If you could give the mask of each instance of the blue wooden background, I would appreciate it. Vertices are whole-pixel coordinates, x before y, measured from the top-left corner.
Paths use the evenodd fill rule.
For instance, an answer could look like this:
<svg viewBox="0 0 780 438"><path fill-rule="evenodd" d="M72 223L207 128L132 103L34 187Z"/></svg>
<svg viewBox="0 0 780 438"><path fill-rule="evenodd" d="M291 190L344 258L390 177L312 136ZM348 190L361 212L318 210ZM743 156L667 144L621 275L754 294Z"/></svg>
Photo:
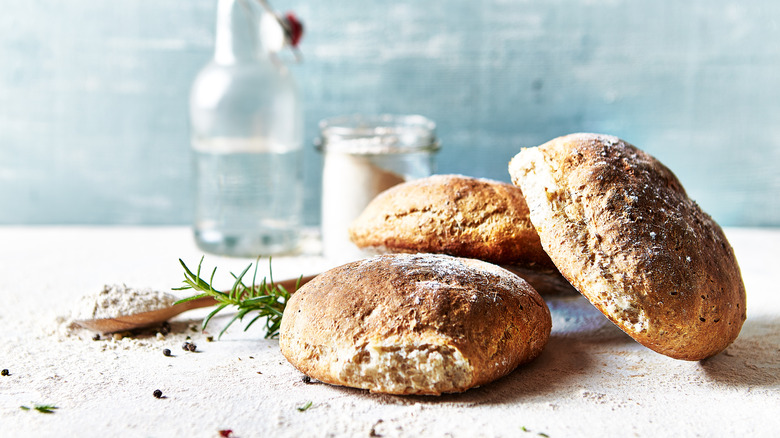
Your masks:
<svg viewBox="0 0 780 438"><path fill-rule="evenodd" d="M443 145L438 170L509 181L506 163L523 146L533 146L565 133L584 131L615 134L654 154L676 172L694 198L723 225L780 226L780 2L773 0L735 1L519 0L273 1L277 10L295 10L307 26L302 48L305 61L294 68L305 99L306 139L314 139L319 118L346 113L419 113L436 120ZM0 0L0 224L187 224L192 218L191 168L186 115L188 90L196 71L209 59L213 42L216 0ZM307 224L317 224L319 217L320 156L307 144Z"/></svg>

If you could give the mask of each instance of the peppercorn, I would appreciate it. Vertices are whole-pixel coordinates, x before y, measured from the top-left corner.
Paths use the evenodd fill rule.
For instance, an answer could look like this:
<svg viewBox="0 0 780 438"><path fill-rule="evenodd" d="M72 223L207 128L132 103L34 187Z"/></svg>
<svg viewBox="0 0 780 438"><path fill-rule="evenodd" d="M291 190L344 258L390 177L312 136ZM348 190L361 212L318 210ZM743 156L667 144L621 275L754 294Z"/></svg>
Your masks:
<svg viewBox="0 0 780 438"><path fill-rule="evenodd" d="M92 338L93 341L97 341L101 339L101 338L100 334L95 334Z"/></svg>
<svg viewBox="0 0 780 438"><path fill-rule="evenodd" d="M195 352L197 348L196 344L192 343L189 343L188 347L188 351L193 352Z"/></svg>
<svg viewBox="0 0 780 438"><path fill-rule="evenodd" d="M153 395L154 397L159 399L162 398L162 391L158 389L156 389L153 393Z"/></svg>
<svg viewBox="0 0 780 438"><path fill-rule="evenodd" d="M192 344L188 341L187 341L182 344L182 349L185 351L189 351L189 346Z"/></svg>
<svg viewBox="0 0 780 438"><path fill-rule="evenodd" d="M166 321L164 322L163 322L159 331L162 335L166 335L170 333L171 327L170 323Z"/></svg>
<svg viewBox="0 0 780 438"><path fill-rule="evenodd" d="M162 352L164 356L171 356L171 350L167 348L164 348Z"/></svg>
<svg viewBox="0 0 780 438"><path fill-rule="evenodd" d="M304 375L301 380L302 380L302 382L306 384L310 384L311 383L311 379L308 375Z"/></svg>
<svg viewBox="0 0 780 438"><path fill-rule="evenodd" d="M0 371L0 375L5 376L9 376L10 374L9 370L7 369L2 369L4 370Z"/></svg>

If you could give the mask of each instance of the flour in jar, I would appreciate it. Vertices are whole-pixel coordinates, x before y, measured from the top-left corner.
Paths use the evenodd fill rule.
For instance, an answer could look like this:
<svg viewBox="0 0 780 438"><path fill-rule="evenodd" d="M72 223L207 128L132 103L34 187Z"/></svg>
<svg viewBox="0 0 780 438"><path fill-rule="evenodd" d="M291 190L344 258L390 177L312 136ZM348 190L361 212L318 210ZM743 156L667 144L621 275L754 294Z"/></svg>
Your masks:
<svg viewBox="0 0 780 438"><path fill-rule="evenodd" d="M363 258L364 254L349 238L348 227L376 195L389 188L405 181L404 177L383 168L374 163L371 156L355 155L347 153L332 152L325 155L322 186L322 235L324 256L339 262L345 262Z"/></svg>
<svg viewBox="0 0 780 438"><path fill-rule="evenodd" d="M178 300L171 294L147 288L141 289L131 288L124 285L105 285L102 290L96 293L84 296L73 311L72 318L76 320L111 318L156 310L171 306Z"/></svg>
<svg viewBox="0 0 780 438"><path fill-rule="evenodd" d="M320 122L321 135L316 146L323 152L322 193L322 218L321 222L323 254L330 261L344 263L363 258L367 255L350 240L348 228L378 194L391 187L409 180L430 176L433 168L433 156L440 146L435 135L435 123L424 117L416 115L364 115L356 114L325 119Z"/></svg>

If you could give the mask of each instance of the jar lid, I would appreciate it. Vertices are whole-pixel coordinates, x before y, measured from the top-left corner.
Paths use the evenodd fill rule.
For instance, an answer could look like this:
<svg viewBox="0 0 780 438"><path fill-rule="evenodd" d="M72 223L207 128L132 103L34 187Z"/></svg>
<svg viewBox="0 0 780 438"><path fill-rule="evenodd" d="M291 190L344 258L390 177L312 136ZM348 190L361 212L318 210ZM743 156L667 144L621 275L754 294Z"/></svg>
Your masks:
<svg viewBox="0 0 780 438"><path fill-rule="evenodd" d="M389 114L375 115L363 115L358 114L326 118L319 123L320 136L315 142L315 147L319 150L325 152L337 152L353 154L384 154L437 151L440 147L435 134L435 123L428 118L418 115L393 115Z"/></svg>

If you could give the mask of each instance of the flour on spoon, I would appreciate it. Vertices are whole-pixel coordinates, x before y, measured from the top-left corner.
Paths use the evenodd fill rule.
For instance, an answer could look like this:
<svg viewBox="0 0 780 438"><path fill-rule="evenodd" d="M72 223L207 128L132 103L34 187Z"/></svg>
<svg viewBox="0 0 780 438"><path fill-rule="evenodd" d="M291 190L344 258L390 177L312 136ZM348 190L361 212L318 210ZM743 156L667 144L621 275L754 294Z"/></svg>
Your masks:
<svg viewBox="0 0 780 438"><path fill-rule="evenodd" d="M105 285L102 290L97 293L84 296L80 301L72 316L77 320L112 318L156 310L171 306L176 302L177 298L170 294L148 288L142 289L131 288L124 285Z"/></svg>

